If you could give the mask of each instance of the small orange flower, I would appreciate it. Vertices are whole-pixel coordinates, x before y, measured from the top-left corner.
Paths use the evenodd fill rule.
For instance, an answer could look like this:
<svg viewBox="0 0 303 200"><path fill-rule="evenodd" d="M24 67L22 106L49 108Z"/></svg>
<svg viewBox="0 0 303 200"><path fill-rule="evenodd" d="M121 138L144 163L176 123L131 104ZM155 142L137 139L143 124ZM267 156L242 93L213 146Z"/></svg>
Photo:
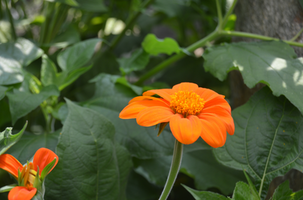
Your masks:
<svg viewBox="0 0 303 200"><path fill-rule="evenodd" d="M150 90L143 93L143 96L133 98L125 108L120 113L119 118L126 119L136 118L138 124L147 127L162 123L168 123L169 121L171 131L175 138L180 142L184 144L192 144L200 137L211 146L215 148L223 146L226 140L226 132L233 136L234 132L234 122L231 116L231 110L230 106L224 98L225 97L209 89L201 88L197 85L193 83L181 83L176 85L171 89L164 89ZM160 98L154 96L156 95L160 96Z"/></svg>
<svg viewBox="0 0 303 200"><path fill-rule="evenodd" d="M48 149L44 148L40 148L34 155L33 162L29 162L23 166L16 158L9 154L4 154L0 155L0 168L7 171L14 176L17 180L20 179L22 184L13 188L9 193L8 198L10 200L29 200L33 198L38 190L34 186L35 178L41 178L41 174L44 168L55 159L56 159L55 163L52 168L47 172L49 173L55 167L58 162L58 157L55 153ZM39 175L37 173L39 167ZM19 172L21 177L18 176Z"/></svg>

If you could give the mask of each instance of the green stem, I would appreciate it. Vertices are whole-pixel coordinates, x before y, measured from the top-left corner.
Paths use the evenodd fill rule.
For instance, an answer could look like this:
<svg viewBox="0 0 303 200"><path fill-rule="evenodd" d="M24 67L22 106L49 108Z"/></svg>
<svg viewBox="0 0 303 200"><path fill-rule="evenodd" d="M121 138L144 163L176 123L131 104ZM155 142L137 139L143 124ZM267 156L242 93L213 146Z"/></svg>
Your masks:
<svg viewBox="0 0 303 200"><path fill-rule="evenodd" d="M231 6L228 11L224 17L222 24L221 23L222 28L224 28L227 22L229 17L233 11L236 5L238 0L234 0Z"/></svg>
<svg viewBox="0 0 303 200"><path fill-rule="evenodd" d="M149 71L140 78L135 84L137 85L141 85L143 82L159 72L166 68L173 63L177 61L186 56L186 54L182 52L180 53L175 55L162 62ZM218 31L215 31L213 32L204 38L191 45L187 48L185 49L189 52L193 52L196 49L203 46L208 42L212 41L218 38L219 36Z"/></svg>
<svg viewBox="0 0 303 200"><path fill-rule="evenodd" d="M294 41L302 34L303 30L303 27L302 29L289 41Z"/></svg>
<svg viewBox="0 0 303 200"><path fill-rule="evenodd" d="M222 26L222 14L221 7L219 1L220 0L216 0L216 4L218 17L218 25L219 29L220 29L224 28Z"/></svg>
<svg viewBox="0 0 303 200"><path fill-rule="evenodd" d="M232 31L222 31L221 30L220 35L225 36L232 36L243 37L257 39L263 40L267 40L282 41L279 39L275 38L261 35L249 33L244 32ZM281 40L284 42L290 45L294 46L303 47L303 43L294 42L290 40Z"/></svg>
<svg viewBox="0 0 303 200"><path fill-rule="evenodd" d="M152 3L153 3L154 0L148 0L143 4L142 8L129 18L129 20L127 20L127 23L125 27L121 33L115 38L111 45L110 49L114 49L115 47L123 37L124 36L126 31L130 28L140 15L143 9L147 7Z"/></svg>
<svg viewBox="0 0 303 200"><path fill-rule="evenodd" d="M7 2L8 0L5 0L5 3L9 18L10 24L11 24L12 34L13 40L17 40L17 37L15 28L13 18L10 11L8 4L8 2Z"/></svg>
<svg viewBox="0 0 303 200"><path fill-rule="evenodd" d="M183 144L176 140L175 141L173 156L171 166L167 180L159 200L166 200L170 192L173 187L177 176L181 165L183 150Z"/></svg>

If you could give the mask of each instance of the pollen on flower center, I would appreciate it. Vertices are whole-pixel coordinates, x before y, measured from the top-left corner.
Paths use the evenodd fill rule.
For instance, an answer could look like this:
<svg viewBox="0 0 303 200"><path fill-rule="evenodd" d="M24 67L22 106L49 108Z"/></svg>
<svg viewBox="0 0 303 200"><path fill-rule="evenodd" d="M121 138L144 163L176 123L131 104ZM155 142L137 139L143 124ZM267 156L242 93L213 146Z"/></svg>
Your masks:
<svg viewBox="0 0 303 200"><path fill-rule="evenodd" d="M199 113L200 113L203 108L205 103L204 99L194 92L190 91L179 91L170 96L171 98L170 107L177 113L179 113L186 116L189 115L195 115Z"/></svg>

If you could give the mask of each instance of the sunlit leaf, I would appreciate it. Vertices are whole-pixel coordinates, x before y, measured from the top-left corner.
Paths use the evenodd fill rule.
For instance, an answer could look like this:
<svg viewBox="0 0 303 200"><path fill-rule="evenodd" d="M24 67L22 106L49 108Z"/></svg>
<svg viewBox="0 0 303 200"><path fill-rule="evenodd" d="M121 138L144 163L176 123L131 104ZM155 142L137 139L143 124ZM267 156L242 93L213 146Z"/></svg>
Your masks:
<svg viewBox="0 0 303 200"><path fill-rule="evenodd" d="M2 132L0 132L0 155L4 153L5 152L17 142L22 137L23 133L27 126L27 121L24 126L20 132L12 135L12 127L6 128L6 130Z"/></svg>
<svg viewBox="0 0 303 200"><path fill-rule="evenodd" d="M16 42L12 42L4 43L0 44L0 85L7 85L22 82L24 78L23 75L22 68L30 64L34 60L38 58L43 54L42 50L35 46L35 44L28 40L22 38L18 38Z"/></svg>
<svg viewBox="0 0 303 200"><path fill-rule="evenodd" d="M268 88L264 88L258 92L244 105L231 112L235 122L235 134L232 136L227 136L226 144L221 148L214 149L216 158L224 165L240 170L244 169L254 180L259 196L265 198L270 183L275 177L285 175L290 169L294 168L299 170L303 170L302 160L303 162L303 125L303 117L299 110L295 107L284 97L274 97Z"/></svg>
<svg viewBox="0 0 303 200"><path fill-rule="evenodd" d="M62 132L57 148L57 154L60 160L58 164L46 179L46 188L47 186L46 199L106 199L108 200L125 199L125 193L127 178L131 165L130 155L125 148L115 143L115 129L111 122L101 115L87 108L80 107L68 100L67 101L69 112L68 116L64 124Z"/></svg>
<svg viewBox="0 0 303 200"><path fill-rule="evenodd" d="M193 196L195 200L227 200L229 199L225 197L216 193L203 191L198 191L190 188L184 185L182 186Z"/></svg>
<svg viewBox="0 0 303 200"><path fill-rule="evenodd" d="M57 88L53 85L51 85L43 88L39 94L34 94L27 92L23 92L15 89L13 92L7 92L6 94L9 100L10 111L12 116L12 123L14 124L17 120L18 119L24 116L36 108L45 100L49 97L52 96L59 96L59 92Z"/></svg>
<svg viewBox="0 0 303 200"><path fill-rule="evenodd" d="M159 39L153 34L148 34L144 39L142 43L142 46L144 50L148 53L152 55L157 55L161 53L167 54L170 55L174 53L179 53L181 50L178 44L175 40L171 38Z"/></svg>
<svg viewBox="0 0 303 200"><path fill-rule="evenodd" d="M206 70L211 72L215 76L221 80L225 79L229 71L237 69L241 72L246 85L251 88L260 82L268 85L276 96L284 95L303 113L303 93L303 58L295 58L297 57L293 49L288 44L281 42L274 41L270 42L265 42L239 43L227 44L219 46L215 46L207 49L203 56L206 61L204 66Z"/></svg>

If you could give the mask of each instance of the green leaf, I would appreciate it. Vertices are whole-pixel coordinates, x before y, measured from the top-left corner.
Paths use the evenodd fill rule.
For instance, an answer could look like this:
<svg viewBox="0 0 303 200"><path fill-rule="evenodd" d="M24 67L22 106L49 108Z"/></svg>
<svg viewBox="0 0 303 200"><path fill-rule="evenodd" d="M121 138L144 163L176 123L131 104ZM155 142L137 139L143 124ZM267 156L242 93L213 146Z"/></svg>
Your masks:
<svg viewBox="0 0 303 200"><path fill-rule="evenodd" d="M70 25L64 32L54 38L51 42L49 46L52 46L60 48L64 48L72 44L74 44L80 42L81 40L79 31L72 25Z"/></svg>
<svg viewBox="0 0 303 200"><path fill-rule="evenodd" d="M291 199L291 194L293 193L291 189L289 187L289 181L287 180L285 181L281 184L276 189L271 199L272 200L287 200Z"/></svg>
<svg viewBox="0 0 303 200"><path fill-rule="evenodd" d="M299 110L292 105L285 97L274 97L267 87L259 91L244 105L231 112L235 122L235 132L233 136L227 136L226 144L221 148L214 149L216 158L224 165L237 169L244 169L253 178L260 197L265 198L270 183L275 177L285 175L290 169L294 168L299 170L303 170L302 160L303 156L302 145L303 147L303 117Z"/></svg>
<svg viewBox="0 0 303 200"><path fill-rule="evenodd" d="M25 163L32 158L36 151L42 147L48 148L49 149L55 152L55 149L57 145L59 136L60 134L60 130L57 131L53 133L43 133L39 135L33 134L34 133L25 132L22 137L22 139L8 150L7 153L12 155L21 163Z"/></svg>
<svg viewBox="0 0 303 200"><path fill-rule="evenodd" d="M147 54L144 50L140 49L133 51L129 58L122 58L118 59L118 61L120 65L120 71L125 74L128 74L133 71L137 71L141 70L145 68L149 61L149 54Z"/></svg>
<svg viewBox="0 0 303 200"><path fill-rule="evenodd" d="M252 199L253 198L257 200L260 200L260 198L256 189L254 185L249 177L245 171L245 169L243 172L246 178L249 185L250 191L252 195Z"/></svg>
<svg viewBox="0 0 303 200"><path fill-rule="evenodd" d="M289 182L287 179L286 181L279 185L276 189L273 195L270 200L302 200L303 198L303 190L297 191L298 192L293 192L289 187Z"/></svg>
<svg viewBox="0 0 303 200"><path fill-rule="evenodd" d="M6 92L8 88L1 86L0 87L0 100L4 97Z"/></svg>
<svg viewBox="0 0 303 200"><path fill-rule="evenodd" d="M12 123L14 124L17 120L18 119L24 116L36 108L45 100L49 97L52 96L59 96L59 92L57 88L53 85L51 85L43 88L39 94L31 94L33 93L19 91L15 89L13 92L9 92L6 94L9 100L10 111L12 116Z"/></svg>
<svg viewBox="0 0 303 200"><path fill-rule="evenodd" d="M48 55L43 55L42 58L41 78L41 80L44 86L55 85L57 86L60 91L62 90L69 85L79 78L79 77L90 69L91 69L92 65L87 67L83 67L71 70L66 70L62 72L58 73L55 64L46 56Z"/></svg>
<svg viewBox="0 0 303 200"><path fill-rule="evenodd" d="M249 185L243 182L237 182L235 189L233 193L233 198L231 199L236 200L260 200L259 196L257 195L256 197L255 195L251 193L251 190Z"/></svg>
<svg viewBox="0 0 303 200"><path fill-rule="evenodd" d="M202 190L206 190L210 188L218 188L222 193L227 195L232 193L237 181L241 180L245 180L242 171L231 169L224 166L217 162L212 153L209 147L203 147L206 149L201 151L202 147L200 145L200 150L196 150L186 149L185 148L192 145L186 145L184 149L184 153L182 163L180 170L183 173L193 178L194 179L196 188ZM163 156L152 159L148 159L142 160L138 159L134 159L134 164L138 167L134 170L139 174L140 174L144 177L150 182L156 185L160 186L164 186L168 172L169 173L170 166L171 164L172 156Z"/></svg>
<svg viewBox="0 0 303 200"><path fill-rule="evenodd" d="M5 43L0 44L0 85L6 85L18 83L22 82L24 78L23 76L22 67L26 67L28 65L33 61L38 58L43 54L43 51L37 47L30 41L22 38L18 38L15 43L11 42Z"/></svg>
<svg viewBox="0 0 303 200"><path fill-rule="evenodd" d="M18 185L16 184L12 184L10 185L4 186L0 188L0 193L8 192L12 189Z"/></svg>
<svg viewBox="0 0 303 200"><path fill-rule="evenodd" d="M299 0L299 2L302 8L303 8L303 0Z"/></svg>
<svg viewBox="0 0 303 200"><path fill-rule="evenodd" d="M115 137L117 141L128 149L132 156L144 159L147 159L165 155L171 155L173 151L174 138L170 132L166 130L158 137L157 136L158 130L154 127L142 127L137 124L135 120L124 120L119 118L119 114L121 111L133 97L137 96L133 89L117 82L120 77L118 76L113 76L106 74L100 74L91 81L96 83L96 90L94 95L91 100L85 102L84 106L85 106L105 116L115 125L116 133Z"/></svg>
<svg viewBox="0 0 303 200"><path fill-rule="evenodd" d="M66 99L68 105L69 113L63 127L62 133L57 148L57 154L60 160L55 168L48 176L45 183L47 188L46 195L46 199L106 199L108 200L125 199L125 193L127 178L131 165L131 160L128 151L123 147L115 143L115 129L111 122L101 115L87 108L80 107Z"/></svg>
<svg viewBox="0 0 303 200"><path fill-rule="evenodd" d="M73 46L67 48L61 52L59 54L57 58L58 63L62 71L66 71L70 72L86 65L93 55L94 53L96 44L101 41L101 39L96 38L83 41L73 45Z"/></svg>
<svg viewBox="0 0 303 200"><path fill-rule="evenodd" d="M208 48L206 52L203 55L206 61L204 66L206 70L211 72L215 76L221 80L225 79L229 71L237 69L241 72L246 85L251 88L260 82L268 85L276 96L284 95L303 113L303 93L303 58L297 58L293 48L282 42L272 41L270 42L234 43Z"/></svg>
<svg viewBox="0 0 303 200"><path fill-rule="evenodd" d="M78 4L76 0L47 0L45 1L54 2L58 2L66 4L70 6L78 6Z"/></svg>
<svg viewBox="0 0 303 200"><path fill-rule="evenodd" d="M132 200L145 200L158 199L161 194L161 192L162 188L158 187L155 186L150 183L144 178L135 172L133 171L132 170L128 178L127 188L126 191L127 195L127 199Z"/></svg>
<svg viewBox="0 0 303 200"><path fill-rule="evenodd" d="M24 126L20 132L16 134L12 135L12 127L6 128L6 130L2 132L0 132L0 155L7 151L11 146L12 146L22 137L23 133L27 126L27 121Z"/></svg>
<svg viewBox="0 0 303 200"><path fill-rule="evenodd" d="M195 200L227 200L229 199L223 196L212 192L201 191L198 191L190 188L184 185L182 186L193 196Z"/></svg>
<svg viewBox="0 0 303 200"><path fill-rule="evenodd" d="M178 44L174 39L170 38L166 38L163 40L159 39L153 34L148 34L144 39L142 43L142 46L144 50L148 53L152 55L157 55L161 53L164 53L170 55L174 53L179 53L181 50Z"/></svg>

